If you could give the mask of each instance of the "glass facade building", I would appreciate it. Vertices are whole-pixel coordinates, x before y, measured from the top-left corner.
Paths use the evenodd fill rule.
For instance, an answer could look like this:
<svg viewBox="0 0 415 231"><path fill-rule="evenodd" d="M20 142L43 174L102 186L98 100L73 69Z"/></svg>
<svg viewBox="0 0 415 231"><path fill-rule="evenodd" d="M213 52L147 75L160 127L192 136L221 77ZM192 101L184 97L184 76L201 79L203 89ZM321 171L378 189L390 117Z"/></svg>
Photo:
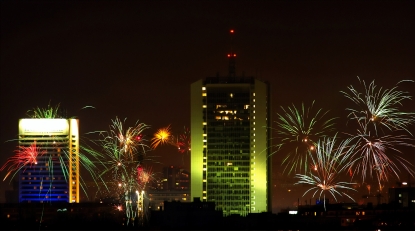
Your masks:
<svg viewBox="0 0 415 231"><path fill-rule="evenodd" d="M271 130L269 84L252 77L209 77L191 84L191 198L198 198L206 202L215 202L216 208L222 210L224 215L238 214L244 216L250 213L255 213L271 211L271 186L271 159L270 154Z"/></svg>
<svg viewBox="0 0 415 231"><path fill-rule="evenodd" d="M20 119L19 124L19 155L24 155L28 163L19 172L19 202L24 203L63 202L75 203L79 203L79 128L77 119Z"/></svg>

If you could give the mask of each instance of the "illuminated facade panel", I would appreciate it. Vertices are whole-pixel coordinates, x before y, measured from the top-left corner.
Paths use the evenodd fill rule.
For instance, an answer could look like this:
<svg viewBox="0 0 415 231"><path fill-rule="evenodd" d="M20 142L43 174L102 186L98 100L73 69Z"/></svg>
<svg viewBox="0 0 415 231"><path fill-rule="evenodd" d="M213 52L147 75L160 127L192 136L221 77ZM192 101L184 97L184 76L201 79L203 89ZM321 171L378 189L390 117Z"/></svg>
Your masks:
<svg viewBox="0 0 415 231"><path fill-rule="evenodd" d="M29 147L33 145L37 147L38 151L35 163L19 171L19 202L31 203L32 202L60 202L79 203L79 121L76 119L20 119L19 124L19 147Z"/></svg>
<svg viewBox="0 0 415 231"><path fill-rule="evenodd" d="M270 211L270 174L271 170L270 160L270 118L269 84L253 78L233 78L208 78L195 82L191 86L191 198L198 197L203 201L216 202L216 208L222 210L225 216L235 214L245 215L252 213Z"/></svg>

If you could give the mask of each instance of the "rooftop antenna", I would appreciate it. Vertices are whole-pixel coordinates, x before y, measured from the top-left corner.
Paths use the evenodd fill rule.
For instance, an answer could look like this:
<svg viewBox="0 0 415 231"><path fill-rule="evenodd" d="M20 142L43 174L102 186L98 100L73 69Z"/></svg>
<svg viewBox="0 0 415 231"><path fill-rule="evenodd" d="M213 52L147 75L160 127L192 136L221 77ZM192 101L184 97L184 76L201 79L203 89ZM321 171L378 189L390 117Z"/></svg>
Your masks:
<svg viewBox="0 0 415 231"><path fill-rule="evenodd" d="M235 72L235 63L236 55L233 51L232 49L233 41L234 30L232 29L230 30L231 46L230 53L228 53L229 65L229 77L235 77L236 73Z"/></svg>

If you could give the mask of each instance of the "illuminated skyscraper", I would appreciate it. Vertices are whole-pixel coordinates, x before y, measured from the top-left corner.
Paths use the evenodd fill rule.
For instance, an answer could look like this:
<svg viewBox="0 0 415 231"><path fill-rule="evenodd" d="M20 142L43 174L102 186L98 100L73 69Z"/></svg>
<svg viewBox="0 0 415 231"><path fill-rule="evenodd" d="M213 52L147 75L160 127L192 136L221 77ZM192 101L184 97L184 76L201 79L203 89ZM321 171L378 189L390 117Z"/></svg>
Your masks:
<svg viewBox="0 0 415 231"><path fill-rule="evenodd" d="M225 216L233 214L247 215L249 213L255 213L271 211L271 168L270 145L271 141L270 116L270 84L251 77L235 77L234 59L236 55L230 54L230 62L229 77L209 77L191 84L191 198L198 197L203 201L216 203L216 208L222 210Z"/></svg>
<svg viewBox="0 0 415 231"><path fill-rule="evenodd" d="M19 146L22 148L36 147L36 151L32 148L31 154L36 158L35 162L21 169L19 175L19 202L24 202L28 203L33 202L60 202L79 203L79 128L77 119L20 119L19 124Z"/></svg>

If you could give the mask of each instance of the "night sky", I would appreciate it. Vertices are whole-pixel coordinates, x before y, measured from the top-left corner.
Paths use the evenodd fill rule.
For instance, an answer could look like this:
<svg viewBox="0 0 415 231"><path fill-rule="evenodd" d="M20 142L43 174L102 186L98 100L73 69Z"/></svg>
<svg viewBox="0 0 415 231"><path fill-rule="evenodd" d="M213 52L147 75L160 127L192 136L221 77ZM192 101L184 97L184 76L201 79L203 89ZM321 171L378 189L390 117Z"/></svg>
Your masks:
<svg viewBox="0 0 415 231"><path fill-rule="evenodd" d="M272 91L273 118L280 107L316 101L315 106L330 110L332 116L339 117L339 130L345 126L347 100L340 92L352 84L358 86L357 76L369 83L373 80L381 87L391 88L401 79L415 80L415 1L1 1L1 41L0 96L1 108L0 161L1 165L12 155L17 143L5 141L17 138L18 119L27 117L26 112L32 108L58 104L70 116L76 116L80 121L81 135L90 131L107 130L112 119L117 116L122 119L127 118L127 124L132 126L138 120L151 126L147 132L150 137L156 129L170 125L174 133L180 133L184 126L190 127L190 84L205 77L228 74L228 61L226 55L232 49L237 54L236 71L238 76L252 76L270 82ZM292 189L279 187L279 182L291 182L286 177L276 177L280 171L281 156L275 156L274 161L274 208L293 206L302 195L305 188ZM153 168L182 164L181 156L173 146L165 146L153 152L161 163ZM415 83L406 83L398 88L415 96ZM404 102L404 110L415 112L415 104L414 100ZM4 202L4 189L10 188L7 181L0 184L0 202ZM229 28L236 31L231 45ZM410 162L415 163L413 149L409 153ZM81 109L91 105L96 109Z"/></svg>

